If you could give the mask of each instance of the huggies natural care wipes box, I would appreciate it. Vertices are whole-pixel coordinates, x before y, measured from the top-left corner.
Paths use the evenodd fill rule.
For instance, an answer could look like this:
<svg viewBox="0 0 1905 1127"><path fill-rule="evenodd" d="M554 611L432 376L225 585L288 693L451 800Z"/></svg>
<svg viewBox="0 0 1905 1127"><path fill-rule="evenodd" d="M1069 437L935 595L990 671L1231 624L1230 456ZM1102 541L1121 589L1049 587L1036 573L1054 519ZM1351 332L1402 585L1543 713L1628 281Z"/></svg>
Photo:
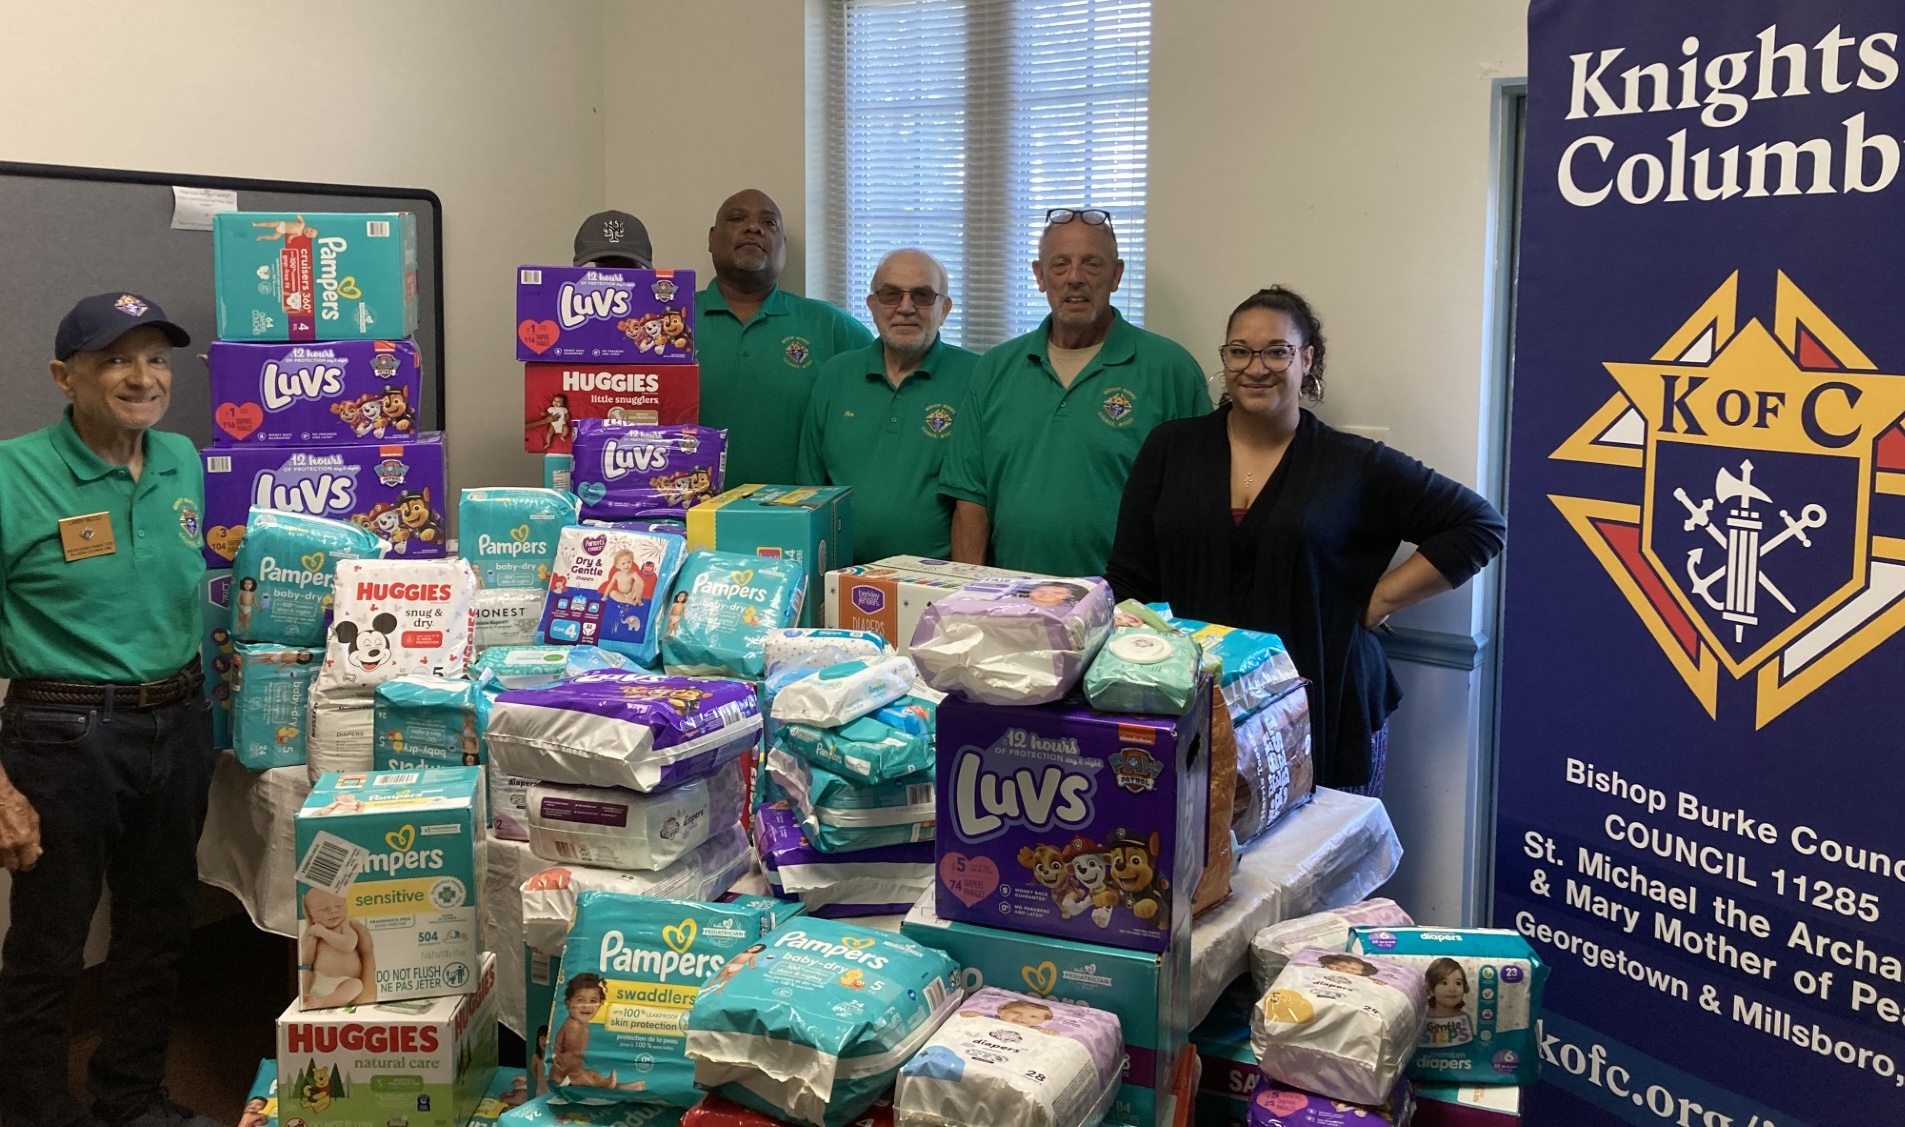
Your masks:
<svg viewBox="0 0 1905 1127"><path fill-rule="evenodd" d="M464 994L477 990L480 947L479 896L484 872L486 808L480 767L323 774L296 818L299 1000L305 1010Z"/></svg>
<svg viewBox="0 0 1905 1127"><path fill-rule="evenodd" d="M498 1065L496 959L486 953L470 984L475 992L434 999L390 1002L314 1012L300 1011L295 1000L277 1023L278 1109L281 1123L331 1127L464 1127L484 1100Z"/></svg>

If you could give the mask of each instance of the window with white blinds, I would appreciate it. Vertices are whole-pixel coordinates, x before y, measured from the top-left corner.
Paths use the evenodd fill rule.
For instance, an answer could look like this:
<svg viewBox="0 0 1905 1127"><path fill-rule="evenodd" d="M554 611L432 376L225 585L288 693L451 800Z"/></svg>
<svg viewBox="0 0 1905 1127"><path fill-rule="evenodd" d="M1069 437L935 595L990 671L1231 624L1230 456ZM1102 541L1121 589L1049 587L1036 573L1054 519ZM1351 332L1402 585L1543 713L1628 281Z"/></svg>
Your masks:
<svg viewBox="0 0 1905 1127"><path fill-rule="evenodd" d="M1033 329L1050 311L1030 272L1046 210L1055 207L1097 207L1111 212L1126 270L1114 302L1133 323L1143 323L1150 0L822 0L810 42L810 194L819 204L811 226L820 293L871 323L863 302L878 260L895 247L921 246L947 266L956 308L943 331L954 342L978 351Z"/></svg>

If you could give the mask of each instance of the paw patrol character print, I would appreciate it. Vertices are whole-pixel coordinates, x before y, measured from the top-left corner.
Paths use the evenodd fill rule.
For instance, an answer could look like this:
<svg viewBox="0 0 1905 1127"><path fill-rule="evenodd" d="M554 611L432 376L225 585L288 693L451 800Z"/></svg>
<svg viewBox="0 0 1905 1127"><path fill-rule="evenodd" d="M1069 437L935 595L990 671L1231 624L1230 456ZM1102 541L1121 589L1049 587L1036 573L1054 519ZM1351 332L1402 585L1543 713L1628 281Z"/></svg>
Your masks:
<svg viewBox="0 0 1905 1127"><path fill-rule="evenodd" d="M333 624L332 638L346 648L345 661L350 667L365 672L376 672L395 658L389 635L397 628L397 617L389 612L379 612L365 627L346 619Z"/></svg>
<svg viewBox="0 0 1905 1127"><path fill-rule="evenodd" d="M664 351L666 343L664 336L664 329L661 319L658 315L650 315L642 319L637 345L639 351L645 353L652 351L658 354Z"/></svg>
<svg viewBox="0 0 1905 1127"><path fill-rule="evenodd" d="M442 514L431 509L429 491L426 487L418 491L406 491L399 496L396 506L400 522L407 535L406 539L414 539L431 545L443 540L443 519Z"/></svg>
<svg viewBox="0 0 1905 1127"><path fill-rule="evenodd" d="M405 554L410 533L403 523L401 514L396 505L379 501L365 516L364 523L380 538L391 546L390 550L397 554Z"/></svg>
<svg viewBox="0 0 1905 1127"><path fill-rule="evenodd" d="M381 397L374 395L365 395L359 399L359 410L361 418L359 437L385 437L387 427L383 412Z"/></svg>
<svg viewBox="0 0 1905 1127"><path fill-rule="evenodd" d="M1017 856L1018 863L1029 870L1038 884L1044 887L1063 917L1068 919L1082 911L1085 903L1083 892L1061 850L1047 844L1021 847Z"/></svg>
<svg viewBox="0 0 1905 1127"><path fill-rule="evenodd" d="M666 703L680 715L686 717L692 715L701 702L711 698L713 692L689 686L651 685L634 684L621 686L620 691L625 698L639 700L658 700Z"/></svg>
<svg viewBox="0 0 1905 1127"><path fill-rule="evenodd" d="M663 310L659 320L665 345L681 352L693 351L693 331L687 328L685 314L680 308L670 307Z"/></svg>
<svg viewBox="0 0 1905 1127"><path fill-rule="evenodd" d="M380 405L386 429L396 434L405 435L413 433L416 427L413 411L408 399L408 389L404 387L389 387L381 394Z"/></svg>
<svg viewBox="0 0 1905 1127"><path fill-rule="evenodd" d="M1080 835L1074 837L1064 848L1062 855L1082 891L1084 902L1071 915L1090 907L1092 921L1102 929L1109 926L1113 909L1122 901L1122 894L1113 884L1110 878L1108 857L1101 847L1087 837Z"/></svg>
<svg viewBox="0 0 1905 1127"><path fill-rule="evenodd" d="M369 433L362 407L363 401L359 399L345 399L334 402L330 405L331 412L339 417L345 426L349 427L355 436L362 437Z"/></svg>
<svg viewBox="0 0 1905 1127"><path fill-rule="evenodd" d="M1169 928L1169 908L1164 894L1169 888L1169 881L1158 872L1157 862L1161 851L1160 834L1154 830L1146 837L1121 828L1106 842L1112 882L1122 895L1124 906L1140 920L1151 922L1161 930Z"/></svg>

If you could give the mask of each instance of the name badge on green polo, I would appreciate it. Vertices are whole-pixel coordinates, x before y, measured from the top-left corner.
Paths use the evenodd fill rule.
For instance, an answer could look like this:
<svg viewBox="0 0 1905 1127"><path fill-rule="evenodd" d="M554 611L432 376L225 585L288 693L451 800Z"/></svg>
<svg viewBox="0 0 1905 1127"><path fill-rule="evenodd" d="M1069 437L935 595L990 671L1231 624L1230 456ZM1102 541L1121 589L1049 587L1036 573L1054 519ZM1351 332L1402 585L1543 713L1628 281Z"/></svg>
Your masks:
<svg viewBox="0 0 1905 1127"><path fill-rule="evenodd" d="M57 522L65 560L69 562L115 553L116 544L108 512L101 512L64 518Z"/></svg>

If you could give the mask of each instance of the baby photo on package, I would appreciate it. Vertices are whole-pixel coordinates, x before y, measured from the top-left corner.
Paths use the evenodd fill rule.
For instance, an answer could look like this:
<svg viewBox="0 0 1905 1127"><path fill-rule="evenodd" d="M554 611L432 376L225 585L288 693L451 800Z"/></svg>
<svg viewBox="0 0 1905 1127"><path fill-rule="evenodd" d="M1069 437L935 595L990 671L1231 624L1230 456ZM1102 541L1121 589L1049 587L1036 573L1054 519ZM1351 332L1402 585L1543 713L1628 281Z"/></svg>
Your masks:
<svg viewBox="0 0 1905 1127"><path fill-rule="evenodd" d="M653 665L662 634L661 602L681 566L685 541L674 535L571 525L562 529L538 633L539 640L555 644L589 644L625 654L645 665Z"/></svg>

